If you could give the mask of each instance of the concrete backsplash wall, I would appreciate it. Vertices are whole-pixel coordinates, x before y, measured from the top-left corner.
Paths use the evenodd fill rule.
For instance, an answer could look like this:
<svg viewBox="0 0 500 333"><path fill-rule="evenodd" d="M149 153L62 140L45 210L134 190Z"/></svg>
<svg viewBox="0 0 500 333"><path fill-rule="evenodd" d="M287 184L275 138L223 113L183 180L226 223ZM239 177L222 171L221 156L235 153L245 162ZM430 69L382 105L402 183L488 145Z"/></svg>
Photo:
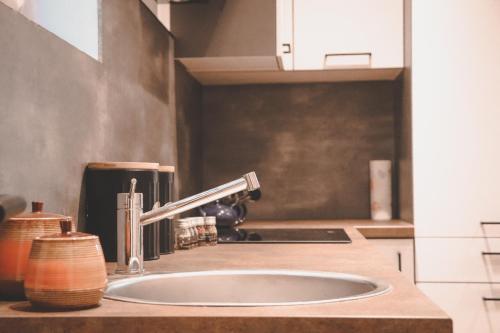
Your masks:
<svg viewBox="0 0 500 333"><path fill-rule="evenodd" d="M250 219L370 218L369 189L369 159L395 159L395 120L397 89L397 82L359 82L350 83L205 87L203 93L203 184L205 188L230 180L250 170L256 170L263 189L263 198L257 203L249 205ZM396 194L394 200L395 215L398 214Z"/></svg>
<svg viewBox="0 0 500 333"><path fill-rule="evenodd" d="M175 69L176 101L177 129L178 159L178 180L176 186L180 198L192 195L201 191L202 187L202 179L201 181L202 167L201 153L202 145L201 136L202 128L201 109L202 87L180 64L176 64Z"/></svg>
<svg viewBox="0 0 500 333"><path fill-rule="evenodd" d="M87 162L105 160L128 161L150 161L176 165L177 158L177 139L174 100L172 39L165 29L139 0L104 0L102 4L102 40L103 62L97 61L0 3L0 114L1 120L0 143L0 193L20 194L31 200L45 201L47 210L68 214L77 217L81 204L82 176Z"/></svg>

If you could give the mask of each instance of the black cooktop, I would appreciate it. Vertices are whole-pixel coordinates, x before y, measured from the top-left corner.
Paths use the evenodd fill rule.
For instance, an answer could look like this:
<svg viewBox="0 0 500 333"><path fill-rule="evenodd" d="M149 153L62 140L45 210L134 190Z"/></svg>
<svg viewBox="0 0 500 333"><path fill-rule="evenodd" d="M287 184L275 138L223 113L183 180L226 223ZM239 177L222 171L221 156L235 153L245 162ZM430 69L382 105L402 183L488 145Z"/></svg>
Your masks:
<svg viewBox="0 0 500 333"><path fill-rule="evenodd" d="M218 242L221 243L351 243L351 240L344 229L339 228L327 229L285 229L281 228L275 229L252 229L239 228L235 229L218 229L219 235Z"/></svg>

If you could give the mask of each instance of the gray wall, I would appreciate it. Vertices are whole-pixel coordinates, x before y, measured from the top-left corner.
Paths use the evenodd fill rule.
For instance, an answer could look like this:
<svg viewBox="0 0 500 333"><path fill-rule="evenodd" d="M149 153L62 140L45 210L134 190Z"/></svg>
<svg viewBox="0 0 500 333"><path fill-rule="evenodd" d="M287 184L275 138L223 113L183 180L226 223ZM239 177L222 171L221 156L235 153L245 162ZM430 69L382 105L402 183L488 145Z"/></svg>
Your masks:
<svg viewBox="0 0 500 333"><path fill-rule="evenodd" d="M192 195L199 192L202 188L202 179L201 181L202 167L201 152L202 146L201 135L202 129L201 108L202 88L198 82L188 74L182 65L176 63L175 71L177 126L178 160L178 177L176 186L180 198Z"/></svg>
<svg viewBox="0 0 500 333"><path fill-rule="evenodd" d="M49 210L76 216L81 204L82 176L86 162L103 160L130 161L151 161L175 165L177 158L176 116L173 95L173 54L172 39L164 28L139 0L104 0L102 4L103 62L97 61L0 3L0 112L1 120L0 143L0 192L24 195L29 200L43 200Z"/></svg>
<svg viewBox="0 0 500 333"><path fill-rule="evenodd" d="M171 6L171 30L176 37L176 57L195 57L206 56L210 57L225 56L263 56L276 55L276 2L268 0L211 0L207 2L195 2Z"/></svg>
<svg viewBox="0 0 500 333"><path fill-rule="evenodd" d="M251 170L256 170L263 189L263 200L250 206L250 219L366 218L370 217L369 192L369 159L397 159L395 151L395 135L397 103L399 82L357 82L351 83L204 87L203 95L203 186L209 187L231 179ZM394 200L395 216L398 214L396 190Z"/></svg>

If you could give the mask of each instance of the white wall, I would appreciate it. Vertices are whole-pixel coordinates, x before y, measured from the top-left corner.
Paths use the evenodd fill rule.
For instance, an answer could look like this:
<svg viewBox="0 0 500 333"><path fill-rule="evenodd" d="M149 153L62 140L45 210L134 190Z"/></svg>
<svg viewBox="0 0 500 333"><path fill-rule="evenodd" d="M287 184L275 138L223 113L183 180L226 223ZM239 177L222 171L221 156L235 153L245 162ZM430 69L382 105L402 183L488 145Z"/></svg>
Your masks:
<svg viewBox="0 0 500 333"><path fill-rule="evenodd" d="M96 59L100 59L100 38L99 34L100 24L100 0L0 0L1 1L28 18L89 55Z"/></svg>

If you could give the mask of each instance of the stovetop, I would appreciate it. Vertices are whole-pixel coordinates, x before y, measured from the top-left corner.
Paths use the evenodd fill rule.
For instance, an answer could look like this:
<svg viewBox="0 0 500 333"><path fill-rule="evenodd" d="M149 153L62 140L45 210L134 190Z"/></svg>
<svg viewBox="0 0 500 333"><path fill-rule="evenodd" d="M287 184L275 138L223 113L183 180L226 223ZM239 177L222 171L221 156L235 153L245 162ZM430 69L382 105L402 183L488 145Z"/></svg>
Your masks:
<svg viewBox="0 0 500 333"><path fill-rule="evenodd" d="M248 229L244 228L226 229L220 228L222 229L218 229L219 236L218 241L220 243L351 243L351 240L344 229L339 228L325 229L285 229L281 228L275 229Z"/></svg>

